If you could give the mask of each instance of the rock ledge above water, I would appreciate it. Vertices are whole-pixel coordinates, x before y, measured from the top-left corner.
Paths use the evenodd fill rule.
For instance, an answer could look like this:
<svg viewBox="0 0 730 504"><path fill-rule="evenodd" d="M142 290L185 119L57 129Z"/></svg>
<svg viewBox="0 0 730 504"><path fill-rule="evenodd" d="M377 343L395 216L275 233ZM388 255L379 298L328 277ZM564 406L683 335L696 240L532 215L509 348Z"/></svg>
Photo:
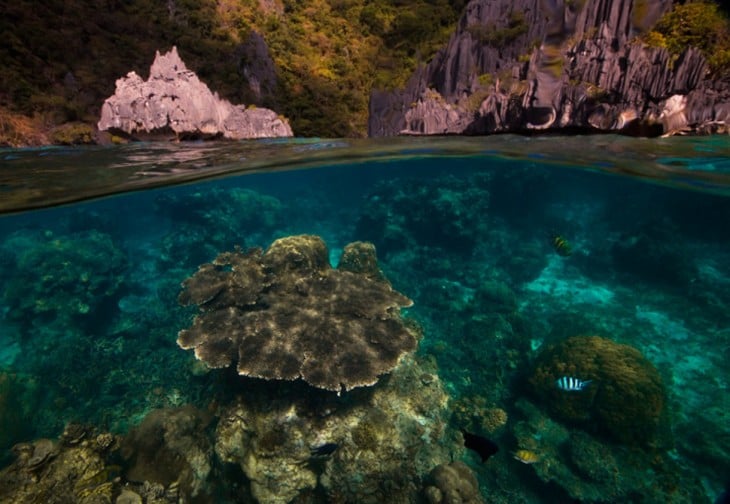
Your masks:
<svg viewBox="0 0 730 504"><path fill-rule="evenodd" d="M178 53L175 46L169 52L162 54L158 51L150 70L150 77L145 81L133 71L116 81L116 93L105 101L98 124L99 129L134 138L169 137L177 139L223 138L236 140L254 138L291 137L293 133L287 121L270 109L234 105L211 91L206 84L199 79L195 73L187 68Z"/></svg>

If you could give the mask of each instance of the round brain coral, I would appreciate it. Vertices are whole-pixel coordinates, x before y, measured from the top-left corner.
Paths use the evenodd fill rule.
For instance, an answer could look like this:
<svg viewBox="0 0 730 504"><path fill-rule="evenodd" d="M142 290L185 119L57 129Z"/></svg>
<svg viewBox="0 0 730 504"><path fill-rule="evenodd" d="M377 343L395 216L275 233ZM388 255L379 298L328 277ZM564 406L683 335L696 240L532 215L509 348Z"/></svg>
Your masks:
<svg viewBox="0 0 730 504"><path fill-rule="evenodd" d="M645 444L654 440L664 407L665 393L661 378L656 368L636 348L596 336L584 337L570 337L556 345L548 347L538 357L530 382L536 393L544 402L555 417L575 422L609 435L622 442ZM556 385L556 380L564 376L573 377L583 380L592 380L591 384L580 391L562 391Z"/></svg>
<svg viewBox="0 0 730 504"><path fill-rule="evenodd" d="M326 244L318 236L300 235L276 240L264 254L261 249L221 253L212 263L202 265L193 276L184 281L179 300L184 305L197 304L200 310L191 327L180 331L177 343L184 349L195 349L195 356L213 368L227 367L236 361L239 374L258 378L290 380L301 378L316 387L337 392L374 384L380 375L393 370L401 356L417 348L417 335L400 317L400 308L412 305L412 301L394 290L384 278L374 274L372 267L347 269L353 264L376 264L374 246L358 242L346 246L338 270L330 266Z"/></svg>

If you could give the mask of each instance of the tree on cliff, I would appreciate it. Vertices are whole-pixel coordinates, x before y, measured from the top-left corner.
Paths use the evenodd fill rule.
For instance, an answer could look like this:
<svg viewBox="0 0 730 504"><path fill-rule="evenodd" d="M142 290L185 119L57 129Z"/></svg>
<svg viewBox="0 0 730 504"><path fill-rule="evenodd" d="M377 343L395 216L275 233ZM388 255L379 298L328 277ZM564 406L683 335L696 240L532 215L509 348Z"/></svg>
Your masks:
<svg viewBox="0 0 730 504"><path fill-rule="evenodd" d="M4 40L0 47L0 144L7 142L8 132L2 133L11 116L33 117L35 127L42 129L68 122L95 123L103 100L113 92L115 80L132 69L145 77L149 62L156 50L167 50L176 44L188 65L221 96L234 102L273 108L291 119L295 134L306 136L362 136L366 129L368 99L371 88L402 84L421 58L428 58L449 38L464 0L317 0L298 2L243 0L219 3L214 0L172 0L165 2L102 0L91 2L79 0L19 0L3 3L0 30ZM276 68L276 85L266 93L256 94L257 77L245 45L254 31L262 35Z"/></svg>

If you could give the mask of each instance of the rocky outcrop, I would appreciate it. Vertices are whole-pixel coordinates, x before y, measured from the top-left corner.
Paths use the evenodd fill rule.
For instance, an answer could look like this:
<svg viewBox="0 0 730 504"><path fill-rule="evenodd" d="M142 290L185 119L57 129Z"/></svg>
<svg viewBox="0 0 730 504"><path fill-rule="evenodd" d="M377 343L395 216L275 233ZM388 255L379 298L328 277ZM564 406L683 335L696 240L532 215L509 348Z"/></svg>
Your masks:
<svg viewBox="0 0 730 504"><path fill-rule="evenodd" d="M167 54L157 53L150 70L150 76L146 81L134 72L130 72L127 76L117 80L115 94L106 100L102 108L98 129L135 138L156 137L173 137L178 139L216 138L239 139L293 136L287 121L269 109L234 105L218 96L190 70L186 68L174 46Z"/></svg>
<svg viewBox="0 0 730 504"><path fill-rule="evenodd" d="M689 48L677 58L662 48L647 47L635 37L649 29L670 5L669 0L589 0L568 5L535 0L472 0L468 5L456 31L445 48L426 66L418 70L402 91L372 93L370 105L369 132L370 136L388 136L400 134L484 134L500 132L527 132L539 130L616 131L644 135L670 134L691 131L705 132L726 131L730 122L730 81L709 80L705 59L697 49Z"/></svg>

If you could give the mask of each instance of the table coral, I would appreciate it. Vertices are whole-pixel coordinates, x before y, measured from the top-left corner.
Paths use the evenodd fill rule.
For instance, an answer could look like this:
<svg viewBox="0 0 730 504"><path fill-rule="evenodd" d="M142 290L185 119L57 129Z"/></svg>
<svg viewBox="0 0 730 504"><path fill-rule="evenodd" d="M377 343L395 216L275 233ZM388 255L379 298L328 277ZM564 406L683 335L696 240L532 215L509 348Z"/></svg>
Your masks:
<svg viewBox="0 0 730 504"><path fill-rule="evenodd" d="M542 351L538 357L533 373L529 380L536 395L541 398L551 413L560 419L579 423L587 428L595 427L599 431L627 444L646 444L655 440L666 400L665 392L659 372L636 348L597 336L579 337L569 338ZM579 392L564 392L555 385L556 379L566 376L592 381L591 385Z"/></svg>
<svg viewBox="0 0 730 504"><path fill-rule="evenodd" d="M315 387L338 392L374 384L379 376L392 370L402 356L416 348L418 334L400 317L400 309L413 303L374 272L372 264L376 264L374 248L355 244L345 247L340 268L330 267L327 246L318 236L300 235L276 240L265 253L258 249L222 253L211 263L202 265L194 275L185 281L179 299L183 305L197 304L200 310L191 327L180 331L177 342L183 349L195 349L195 356L213 368L227 367L236 361L238 374L267 379L292 380L300 378Z"/></svg>

